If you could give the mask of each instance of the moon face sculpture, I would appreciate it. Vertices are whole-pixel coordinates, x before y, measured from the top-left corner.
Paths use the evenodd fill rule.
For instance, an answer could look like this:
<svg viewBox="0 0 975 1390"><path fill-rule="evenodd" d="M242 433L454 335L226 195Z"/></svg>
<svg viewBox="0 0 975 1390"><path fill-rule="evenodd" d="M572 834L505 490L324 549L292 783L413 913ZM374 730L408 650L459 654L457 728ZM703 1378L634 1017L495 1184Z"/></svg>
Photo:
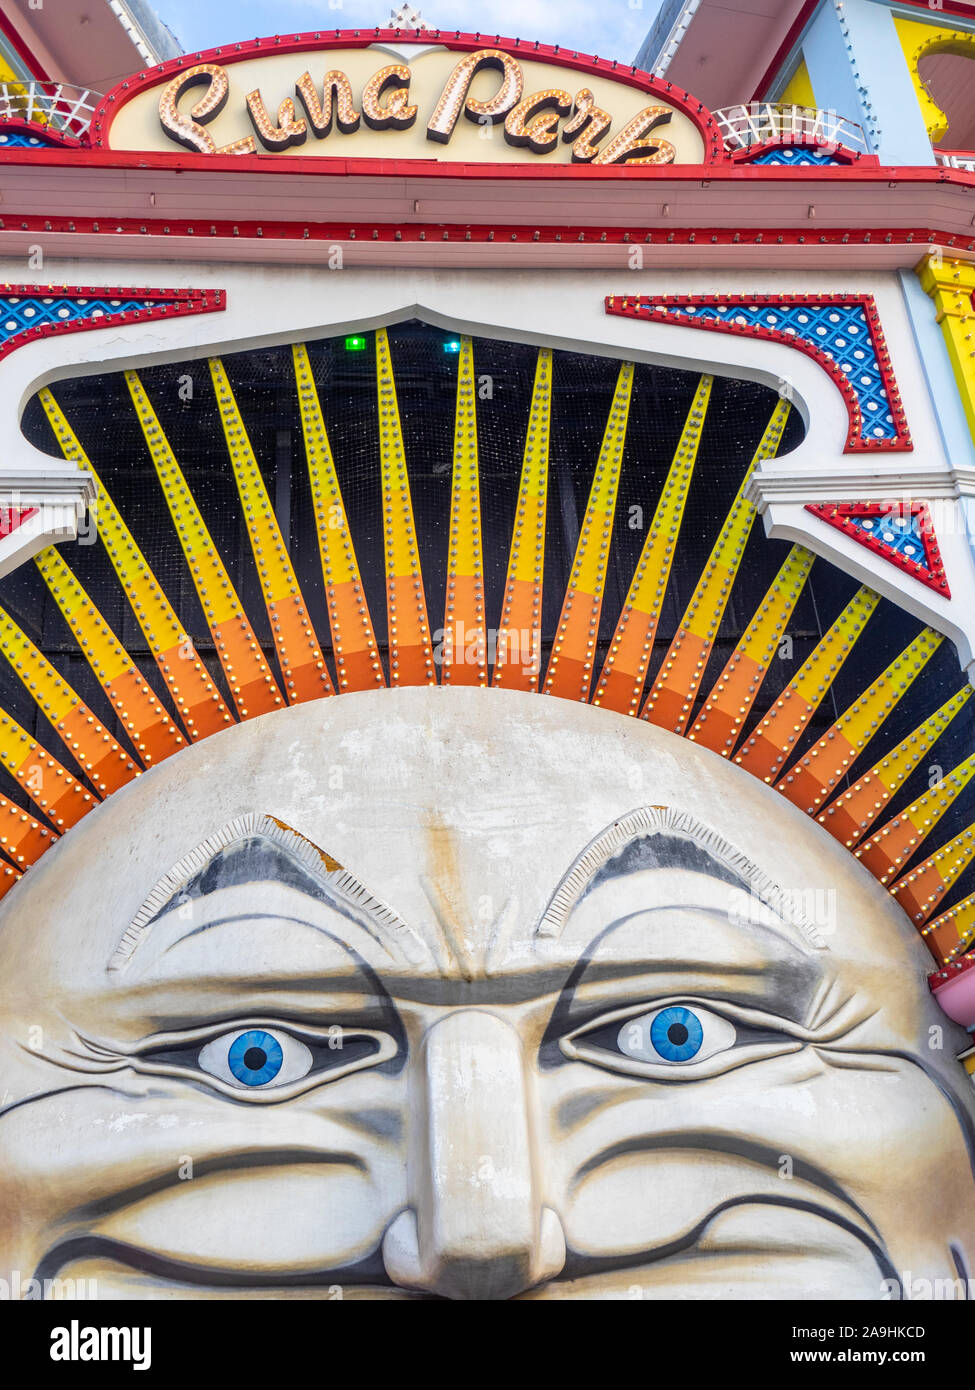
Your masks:
<svg viewBox="0 0 975 1390"><path fill-rule="evenodd" d="M926 990L926 951L905 914L847 851L781 797L715 755L640 720L519 692L412 688L313 702L245 722L175 755L110 798L51 850L0 907L0 1069L5 1091L0 1123L0 1272L53 1284L94 1279L98 1297L588 1298L896 1298L904 1279L965 1277L975 1258L973 1105L942 1018Z"/></svg>

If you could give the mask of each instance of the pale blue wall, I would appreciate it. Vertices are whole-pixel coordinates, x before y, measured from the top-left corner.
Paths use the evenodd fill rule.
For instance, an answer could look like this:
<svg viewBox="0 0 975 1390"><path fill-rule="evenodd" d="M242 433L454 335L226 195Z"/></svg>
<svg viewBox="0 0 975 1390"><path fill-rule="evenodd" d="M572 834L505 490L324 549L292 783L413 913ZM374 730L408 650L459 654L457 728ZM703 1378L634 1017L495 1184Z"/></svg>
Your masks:
<svg viewBox="0 0 975 1390"><path fill-rule="evenodd" d="M858 121L865 127L871 150L887 165L932 165L935 160L890 8L873 0L844 0L840 8L834 0L824 0L807 32L802 47L818 105Z"/></svg>

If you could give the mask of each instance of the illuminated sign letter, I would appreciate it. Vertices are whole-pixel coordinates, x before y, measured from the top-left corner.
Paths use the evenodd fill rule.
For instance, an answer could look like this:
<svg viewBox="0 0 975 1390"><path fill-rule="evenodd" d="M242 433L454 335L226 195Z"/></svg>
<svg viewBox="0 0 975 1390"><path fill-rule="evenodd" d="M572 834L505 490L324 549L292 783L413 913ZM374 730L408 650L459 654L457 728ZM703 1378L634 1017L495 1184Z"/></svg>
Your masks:
<svg viewBox="0 0 975 1390"><path fill-rule="evenodd" d="M499 50L489 49L467 55L456 65L441 94L427 128L427 139L446 145L450 138L462 109L470 120L478 124L484 118L491 123L499 123L522 97L524 80L521 65L513 58ZM504 78L498 91L488 102L466 98L476 73L488 68L501 72Z"/></svg>
<svg viewBox="0 0 975 1390"><path fill-rule="evenodd" d="M670 122L673 114L670 109L662 106L651 106L638 113L592 162L596 165L621 164L666 164L674 162L676 151L672 144L663 140L648 140L647 136L657 127Z"/></svg>
<svg viewBox="0 0 975 1390"><path fill-rule="evenodd" d="M270 151L279 151L304 142L307 134L307 127L304 119L296 118L294 103L290 97L280 101L277 114L277 126L272 123L259 89L247 94L246 103L254 128L264 148Z"/></svg>
<svg viewBox="0 0 975 1390"><path fill-rule="evenodd" d="M526 98L510 111L504 122L504 138L507 143L514 146L527 146L533 153L540 154L548 152L557 145L559 117L567 115L572 108L572 98L568 92L560 89L545 89Z"/></svg>
<svg viewBox="0 0 975 1390"><path fill-rule="evenodd" d="M572 162L588 162L594 159L597 153L596 146L611 126L610 114L595 105L595 99L591 89L583 88L576 95L572 117L562 128L562 138L565 143L573 142Z"/></svg>
<svg viewBox="0 0 975 1390"><path fill-rule="evenodd" d="M226 71L216 64L200 64L181 73L169 83L162 93L159 104L160 123L169 136L185 147L203 153L214 153L218 147L202 124L215 118L226 105L229 91L229 83ZM178 110L178 101L187 89L205 83L207 90L184 114Z"/></svg>
<svg viewBox="0 0 975 1390"><path fill-rule="evenodd" d="M354 133L360 126L360 113L355 109L350 82L345 73L339 70L330 70L324 75L322 97L320 102L310 74L307 70L296 82L296 92L304 107L310 125L316 136L325 137L331 132L334 114L340 131L345 134Z"/></svg>
<svg viewBox="0 0 975 1390"><path fill-rule="evenodd" d="M418 107L409 103L410 70L406 66L395 64L381 69L368 80L363 89L362 100L362 115L367 126L374 130L397 129L407 129L415 123Z"/></svg>

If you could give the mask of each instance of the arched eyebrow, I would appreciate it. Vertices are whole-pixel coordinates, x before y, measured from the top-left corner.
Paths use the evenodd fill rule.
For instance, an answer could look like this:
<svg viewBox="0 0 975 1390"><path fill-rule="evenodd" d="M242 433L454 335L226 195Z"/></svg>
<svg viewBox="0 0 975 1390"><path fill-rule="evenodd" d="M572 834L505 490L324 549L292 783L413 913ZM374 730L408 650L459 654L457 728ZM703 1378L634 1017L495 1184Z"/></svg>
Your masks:
<svg viewBox="0 0 975 1390"><path fill-rule="evenodd" d="M749 858L710 827L689 814L667 806L655 805L637 809L613 822L587 845L563 876L537 926L535 937L558 939L572 911L587 893L609 878L649 868L680 868L700 872L721 880L755 898L799 932L808 945L824 950L826 942L782 887Z"/></svg>
<svg viewBox="0 0 975 1390"><path fill-rule="evenodd" d="M416 954L416 937L394 911L367 891L339 862L283 822L263 813L249 813L228 823L177 862L154 886L121 938L108 964L110 972L123 969L155 923L173 908L246 883L274 883L291 888L350 917L398 958L412 959Z"/></svg>

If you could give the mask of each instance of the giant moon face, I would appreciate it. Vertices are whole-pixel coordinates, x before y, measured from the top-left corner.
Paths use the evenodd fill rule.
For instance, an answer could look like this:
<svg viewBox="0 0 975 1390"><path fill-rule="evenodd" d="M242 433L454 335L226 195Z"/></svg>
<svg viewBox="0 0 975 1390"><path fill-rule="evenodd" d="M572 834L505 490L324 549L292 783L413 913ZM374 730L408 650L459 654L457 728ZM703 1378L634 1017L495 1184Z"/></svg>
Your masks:
<svg viewBox="0 0 975 1390"><path fill-rule="evenodd" d="M902 1279L964 1276L975 1258L971 1096L955 1057L965 1037L948 1035L926 989L927 954L905 915L847 852L779 796L714 755L640 721L556 699L478 689L409 689L340 696L251 720L176 755L99 806L29 873L0 909L0 1183L0 1273L56 1290L89 1279L100 1297L885 1298Z"/></svg>

